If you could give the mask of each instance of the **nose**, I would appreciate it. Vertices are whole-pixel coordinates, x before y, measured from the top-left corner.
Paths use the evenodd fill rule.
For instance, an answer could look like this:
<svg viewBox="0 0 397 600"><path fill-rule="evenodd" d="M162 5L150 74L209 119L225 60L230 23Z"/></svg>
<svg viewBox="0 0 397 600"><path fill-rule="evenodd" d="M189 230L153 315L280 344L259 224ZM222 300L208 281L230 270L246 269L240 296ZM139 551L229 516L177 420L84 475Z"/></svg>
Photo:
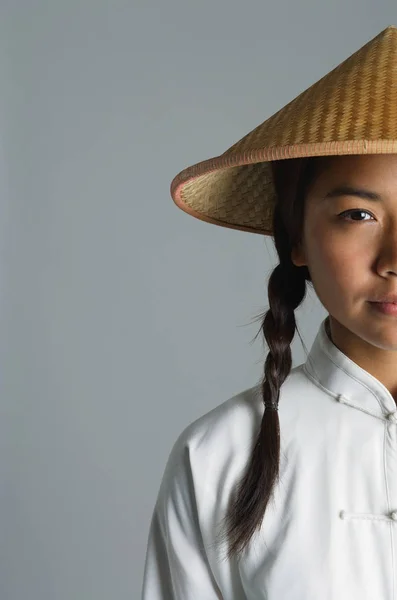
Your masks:
<svg viewBox="0 0 397 600"><path fill-rule="evenodd" d="M393 275L397 275L397 223L395 223L388 232L384 234L383 243L380 250L377 261L377 270L382 276Z"/></svg>

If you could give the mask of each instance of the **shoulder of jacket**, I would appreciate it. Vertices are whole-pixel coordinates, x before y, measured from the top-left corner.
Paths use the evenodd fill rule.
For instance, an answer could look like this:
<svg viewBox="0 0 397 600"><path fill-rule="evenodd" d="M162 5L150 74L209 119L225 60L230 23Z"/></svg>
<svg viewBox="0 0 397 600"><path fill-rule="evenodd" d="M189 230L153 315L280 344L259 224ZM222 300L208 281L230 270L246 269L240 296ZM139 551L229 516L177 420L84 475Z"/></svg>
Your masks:
<svg viewBox="0 0 397 600"><path fill-rule="evenodd" d="M191 452L206 453L216 449L220 451L231 445L247 445L257 433L263 414L264 409L261 391L261 384L259 383L249 388L242 390L199 417L185 427L178 436L174 444L174 452L181 452L183 448L187 449ZM284 402L284 409L289 405L289 398L296 403L297 397L303 400L307 397L306 392L310 389L317 393L322 393L305 374L303 368L304 364L300 364L292 369L280 389L280 403Z"/></svg>
<svg viewBox="0 0 397 600"><path fill-rule="evenodd" d="M262 420L264 409L260 383L239 392L196 419L185 427L178 436L171 449L166 469L167 474L178 472L209 472L209 460L213 471L220 472L233 462L233 469L243 468L250 454ZM304 374L303 364L292 368L280 390L279 411L284 423L295 422L296 416L303 411L307 411L318 399L318 394L323 392Z"/></svg>

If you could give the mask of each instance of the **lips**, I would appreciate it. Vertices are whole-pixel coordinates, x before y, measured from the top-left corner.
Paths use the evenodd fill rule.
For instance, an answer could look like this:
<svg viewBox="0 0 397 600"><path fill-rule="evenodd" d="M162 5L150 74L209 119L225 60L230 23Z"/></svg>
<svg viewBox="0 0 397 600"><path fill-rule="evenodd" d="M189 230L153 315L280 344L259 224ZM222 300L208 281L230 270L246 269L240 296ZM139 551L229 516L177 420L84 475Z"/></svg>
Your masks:
<svg viewBox="0 0 397 600"><path fill-rule="evenodd" d="M370 302L373 306L374 310L376 310L381 313L385 315L393 316L397 317L397 303L387 302Z"/></svg>

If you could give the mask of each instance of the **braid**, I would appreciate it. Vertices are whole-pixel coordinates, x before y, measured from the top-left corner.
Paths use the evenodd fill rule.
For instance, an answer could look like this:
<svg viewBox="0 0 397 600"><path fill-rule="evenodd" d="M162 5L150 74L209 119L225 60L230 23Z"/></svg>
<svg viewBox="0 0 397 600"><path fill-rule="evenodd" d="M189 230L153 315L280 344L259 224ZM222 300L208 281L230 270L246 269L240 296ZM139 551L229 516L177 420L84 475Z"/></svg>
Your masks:
<svg viewBox="0 0 397 600"><path fill-rule="evenodd" d="M240 556L255 532L261 526L268 503L272 500L275 487L279 482L280 450L280 427L278 406L281 387L291 371L292 361L291 345L296 329L295 310L304 300L306 293L306 281L312 282L307 266L298 267L292 262L291 253L292 247L300 241L303 222L305 190L323 164L323 157L312 158L274 161L272 165L274 182L278 198L273 215L273 230L275 244L279 258L279 263L274 269L269 279L268 286L269 309L262 318L261 330L269 348L265 362L261 389L264 411L259 431L244 475L238 485L225 518L226 526L226 534L229 544L226 559L231 560L235 555Z"/></svg>

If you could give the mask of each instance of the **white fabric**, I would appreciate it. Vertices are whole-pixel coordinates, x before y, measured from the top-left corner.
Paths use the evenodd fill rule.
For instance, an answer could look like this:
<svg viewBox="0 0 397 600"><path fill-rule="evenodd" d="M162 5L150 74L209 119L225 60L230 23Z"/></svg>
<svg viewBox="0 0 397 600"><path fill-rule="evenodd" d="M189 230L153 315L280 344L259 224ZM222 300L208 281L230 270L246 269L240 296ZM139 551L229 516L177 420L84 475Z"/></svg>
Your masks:
<svg viewBox="0 0 397 600"><path fill-rule="evenodd" d="M268 505L261 528L253 537L240 562L225 560L225 545L220 548L213 545L219 522L226 513L228 500L247 463L264 410L258 386L246 390L224 402L186 427L175 442L167 462L152 518L148 540L141 600L397 600L397 410L393 397L383 384L340 351L328 337L323 319L306 362L292 369L280 392L279 411L281 438L281 482L276 490L273 503Z"/></svg>

